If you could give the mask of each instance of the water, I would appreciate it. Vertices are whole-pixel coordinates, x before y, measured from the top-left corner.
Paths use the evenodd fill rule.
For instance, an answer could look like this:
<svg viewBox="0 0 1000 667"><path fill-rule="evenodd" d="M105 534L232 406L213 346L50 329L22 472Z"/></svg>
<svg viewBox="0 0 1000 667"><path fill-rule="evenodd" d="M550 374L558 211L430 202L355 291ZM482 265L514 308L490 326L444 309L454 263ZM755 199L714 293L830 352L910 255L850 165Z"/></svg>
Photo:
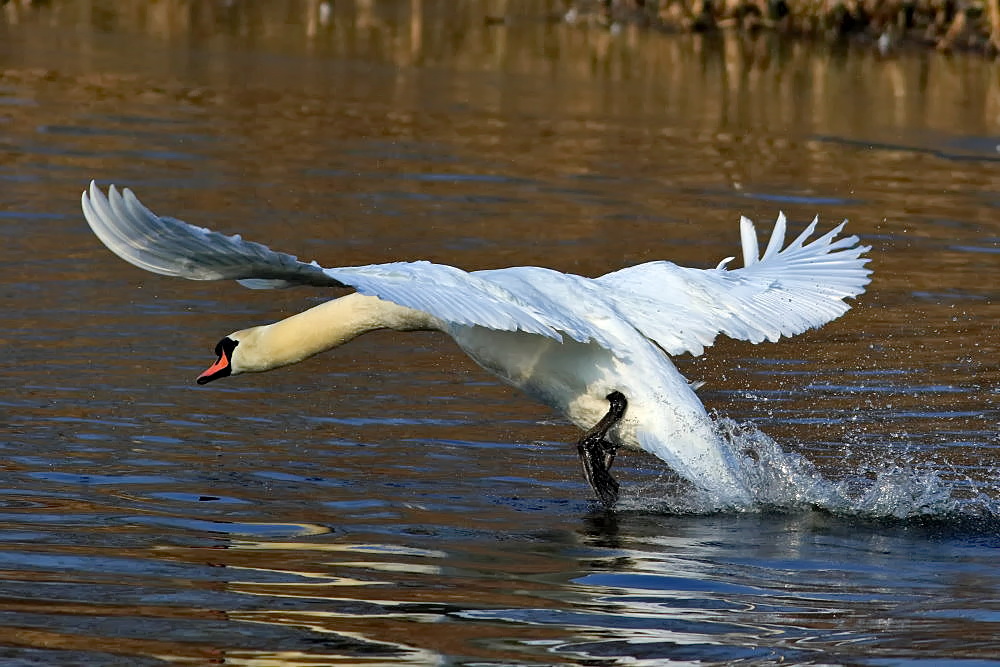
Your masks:
<svg viewBox="0 0 1000 667"><path fill-rule="evenodd" d="M895 59L804 44L588 31L542 21L559 3L358 2L336 4L327 20L317 3L58 2L35 10L8 3L0 23L0 301L6 319L0 401L0 658L11 665L646 664L996 664L1000 649L998 478L998 334L1000 82L990 62L907 53ZM576 430L481 372L440 335L376 333L290 369L196 387L220 335L288 315L329 296L320 290L261 292L154 277L116 260L93 238L80 216L78 195L91 179L133 187L152 208L333 265L424 258L472 269L534 263L590 276L656 257L703 267L738 252L737 217L746 213L765 228L781 208L800 226L817 212L828 225L845 218L872 248L874 282L845 318L774 346L720 340L703 358L678 360L737 447L755 447L760 505L753 512L705 514L656 458L628 452L615 464L625 497L610 515L594 505L572 448ZM506 26L485 26L483 16L506 12L515 18Z"/></svg>

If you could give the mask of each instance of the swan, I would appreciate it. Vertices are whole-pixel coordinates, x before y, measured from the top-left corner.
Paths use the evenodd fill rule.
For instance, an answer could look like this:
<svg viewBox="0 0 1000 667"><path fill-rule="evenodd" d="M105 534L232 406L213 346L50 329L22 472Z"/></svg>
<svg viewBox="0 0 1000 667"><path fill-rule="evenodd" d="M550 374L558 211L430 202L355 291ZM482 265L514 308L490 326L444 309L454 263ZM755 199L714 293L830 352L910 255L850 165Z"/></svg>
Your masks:
<svg viewBox="0 0 1000 667"><path fill-rule="evenodd" d="M266 371L293 364L376 329L440 331L450 336L464 352L486 370L558 412L585 431L576 445L585 476L601 501L612 506L620 490L609 471L619 446L652 452L720 507L752 503L753 493L739 473L737 456L724 446L694 388L675 367L668 355L701 355L719 334L754 343L795 335L835 319L850 309L845 300L863 293L871 273L857 235L838 238L847 221L811 241L818 218L785 247L786 218L780 213L762 254L753 222L744 217L740 221L743 268L729 269L730 256L711 269L686 268L667 261L648 262L591 278L530 266L471 271L420 260L328 269L253 242L154 214L129 190L110 186L106 195L93 181L82 196L82 211L93 232L114 253L135 266L159 274L197 280L234 279L248 288L262 289L303 285L354 289L349 293L274 323L243 329L221 337L215 349L217 360L196 379L201 384L244 373Z"/></svg>

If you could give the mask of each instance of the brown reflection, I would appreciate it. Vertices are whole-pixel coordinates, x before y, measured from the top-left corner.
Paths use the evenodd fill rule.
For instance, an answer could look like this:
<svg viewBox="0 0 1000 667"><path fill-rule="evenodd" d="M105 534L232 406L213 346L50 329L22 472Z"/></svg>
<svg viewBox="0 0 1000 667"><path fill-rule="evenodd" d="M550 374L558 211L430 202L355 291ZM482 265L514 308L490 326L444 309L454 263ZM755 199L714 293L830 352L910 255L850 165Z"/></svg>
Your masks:
<svg viewBox="0 0 1000 667"><path fill-rule="evenodd" d="M137 56L138 62L177 57L167 68L197 68L217 85L239 79L241 63L230 50L252 48L275 53L309 52L319 57L361 58L400 67L439 66L458 71L496 71L550 76L562 94L552 100L525 99L537 113L550 104L563 113L593 113L598 98L605 112L667 112L702 120L697 124L706 132L727 132L744 128L748 120L781 132L800 128L838 133L868 122L868 105L856 102L867 97L893 125L928 125L972 131L977 127L997 128L1000 75L992 64L975 59L922 54L883 60L863 49L836 49L793 41L775 34L668 36L628 27L621 33L578 29L543 19L563 11L564 2L525 0L496 3L455 3L431 0L330 2L325 0L215 2L78 0L37 5L14 3L5 6L2 28L15 39L42 27L75 34L85 52L77 65L85 69L106 69L94 56L107 34L142 35L161 41ZM573 86L628 82L637 84L595 96L567 95ZM45 40L25 40L6 52L15 56L50 51ZM188 49L196 60L187 62L162 47ZM518 19L505 25L490 25L486 19L497 14ZM312 63L305 69L322 77L330 72ZM135 61L120 63L118 68L135 66ZM486 105L498 113L500 105Z"/></svg>
<svg viewBox="0 0 1000 667"><path fill-rule="evenodd" d="M350 62L381 63L397 71L368 71L369 85L389 105L379 113L368 108L343 129L355 135L410 140L433 132L428 100L474 108L473 127L455 127L455 133L475 133L465 141L475 150L506 145L530 161L535 150L546 149L536 169L551 172L554 156L585 174L601 156L627 145L674 144L693 139L706 144L728 188L750 188L762 166L780 178L843 182L839 196L860 196L869 173L847 171L838 152L816 137L850 137L865 146L899 145L906 150L873 152L866 158L886 166L893 177L878 186L905 189L913 176L897 168L940 148L941 132L986 137L1000 129L1000 75L991 63L929 54L886 60L860 49L839 50L793 42L773 36L666 36L630 28L619 35L530 19L560 11L562 2L461 3L411 1L187 3L93 2L57 2L40 7L10 4L2 28L12 40L0 53L0 64L14 80L25 75L19 64L48 61L44 76L59 78L87 95L177 99L197 104L239 104L257 116L281 114L293 122L335 134L330 117L352 116L351 100L365 94L350 85ZM151 37L156 40L127 60L106 52L106 35ZM71 34L62 63L54 66L47 31ZM268 56L312 54L291 71L277 69ZM470 77L475 71L530 78L515 86L497 86L487 77ZM995 191L996 171L988 161L976 185ZM488 26L484 17L497 13L524 18L507 26ZM641 162L622 166L632 175L658 177ZM684 180L682 171L661 176L669 184ZM600 121L611 116L625 122L612 129ZM986 142L974 150L994 159ZM947 183L964 169L939 174ZM288 129L274 127L284 140Z"/></svg>
<svg viewBox="0 0 1000 667"><path fill-rule="evenodd" d="M457 622L462 611L479 609L487 599L489 607L560 610L572 594L553 591L553 581L565 578L566 559L553 557L546 548L543 553L497 553L492 542L470 544L454 553L392 545L341 543L265 542L236 541L220 556L234 575L226 590L266 601L273 608L227 611L226 619L308 629L316 633L356 638L373 646L397 647L401 653L393 660L405 664L435 664L446 656L461 655L498 660L517 660L524 648L511 648L509 628L471 622ZM517 628L517 642L547 644L565 637L565 629L538 624ZM266 583L253 580L267 574L298 577L308 582ZM236 662L254 657L254 651L227 651L227 658ZM447 518L432 512L421 518L431 528L438 518ZM295 602L321 603L310 609L294 609ZM295 656L289 655L289 664L296 664ZM289 600L284 607L274 601ZM350 652L339 656L350 660Z"/></svg>

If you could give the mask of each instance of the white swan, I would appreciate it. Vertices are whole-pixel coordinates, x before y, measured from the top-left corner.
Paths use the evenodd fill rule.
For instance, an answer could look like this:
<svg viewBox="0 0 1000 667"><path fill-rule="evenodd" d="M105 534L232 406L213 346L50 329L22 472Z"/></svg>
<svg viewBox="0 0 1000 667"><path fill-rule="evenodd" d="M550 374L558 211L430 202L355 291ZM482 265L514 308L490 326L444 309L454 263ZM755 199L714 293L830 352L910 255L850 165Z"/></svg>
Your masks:
<svg viewBox="0 0 1000 667"><path fill-rule="evenodd" d="M753 343L794 335L832 320L850 309L843 299L862 293L870 275L857 236L835 239L846 222L808 244L816 220L784 249L785 217L780 214L762 256L752 222L740 219L744 268L728 270L729 257L713 269L684 268L663 260L638 265L592 279L538 267L518 267L470 272L424 261L326 269L261 245L153 214L127 188L120 194L112 185L107 196L93 182L82 198L83 213L95 234L118 256L147 271L196 280L234 279L251 289L302 285L354 288L357 292L324 303L276 323L241 330L224 337L217 346L218 361L197 378L199 383L246 372L264 371L295 363L374 329L437 330L447 333L478 364L590 431L579 443L586 476L604 501L614 502L618 487L607 473L618 444L650 451L722 506L746 504L753 497L737 474L737 463L722 445L699 398L665 353L700 355L719 333Z"/></svg>

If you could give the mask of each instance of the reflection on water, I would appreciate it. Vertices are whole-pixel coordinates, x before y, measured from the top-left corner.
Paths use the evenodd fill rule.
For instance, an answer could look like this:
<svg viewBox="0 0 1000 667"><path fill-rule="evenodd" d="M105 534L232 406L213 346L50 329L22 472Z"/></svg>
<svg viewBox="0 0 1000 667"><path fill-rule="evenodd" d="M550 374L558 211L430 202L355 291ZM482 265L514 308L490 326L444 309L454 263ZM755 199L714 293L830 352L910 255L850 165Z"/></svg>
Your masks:
<svg viewBox="0 0 1000 667"><path fill-rule="evenodd" d="M582 30L543 20L560 2L356 2L340 3L10 2L0 21L0 300L5 316L0 458L0 656L13 664L661 664L665 662L893 664L997 659L997 508L998 387L998 76L986 62L930 54L882 60L863 50L839 51L786 42ZM783 495L785 509L737 515L677 515L682 492L660 462L639 453L619 457L625 498L616 514L594 513L572 449L573 429L496 383L435 335L377 333L292 369L205 388L193 385L220 334L296 312L327 295L318 291L255 292L148 276L114 259L91 235L80 217L77 195L91 178L134 187L152 207L333 265L424 258L475 268L535 263L592 275L656 257L706 267L735 252L737 215L746 212L765 227L781 207L799 227L818 212L828 224L843 218L874 247L872 288L841 321L776 346L721 341L703 358L678 360L739 444L754 444L765 463L760 491ZM846 509L799 496L808 480L851 499ZM485 14L518 16L507 26L486 25Z"/></svg>

